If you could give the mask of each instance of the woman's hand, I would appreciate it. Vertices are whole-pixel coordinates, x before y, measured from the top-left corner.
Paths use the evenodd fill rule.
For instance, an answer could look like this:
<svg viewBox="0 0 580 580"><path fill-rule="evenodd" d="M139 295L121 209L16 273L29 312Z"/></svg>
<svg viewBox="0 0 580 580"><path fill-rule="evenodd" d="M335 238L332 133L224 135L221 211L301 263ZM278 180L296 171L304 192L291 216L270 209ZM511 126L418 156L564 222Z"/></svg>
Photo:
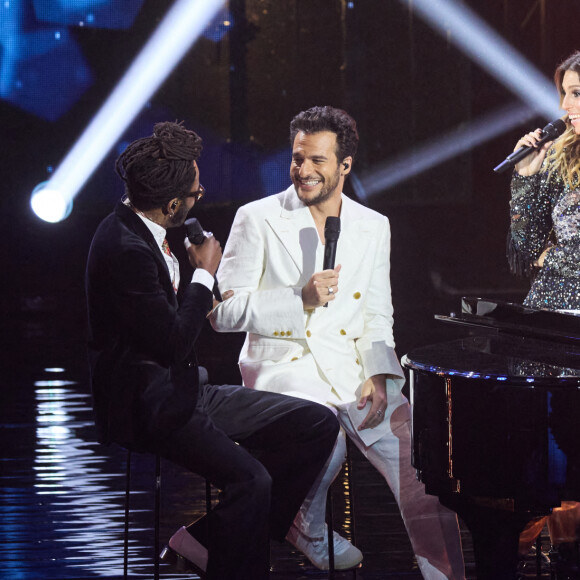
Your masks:
<svg viewBox="0 0 580 580"><path fill-rule="evenodd" d="M544 261L546 256L549 251L554 246L548 246L540 255L533 265L537 267L542 268L544 264Z"/></svg>
<svg viewBox="0 0 580 580"><path fill-rule="evenodd" d="M518 163L514 167L518 174L522 176L528 176L533 175L539 172L547 151L553 143L553 141L546 142L540 147L536 149L536 144L542 138L542 130L538 128L538 129L523 136L516 144L514 151L518 150L520 147L525 146L535 149L535 151L526 156Z"/></svg>

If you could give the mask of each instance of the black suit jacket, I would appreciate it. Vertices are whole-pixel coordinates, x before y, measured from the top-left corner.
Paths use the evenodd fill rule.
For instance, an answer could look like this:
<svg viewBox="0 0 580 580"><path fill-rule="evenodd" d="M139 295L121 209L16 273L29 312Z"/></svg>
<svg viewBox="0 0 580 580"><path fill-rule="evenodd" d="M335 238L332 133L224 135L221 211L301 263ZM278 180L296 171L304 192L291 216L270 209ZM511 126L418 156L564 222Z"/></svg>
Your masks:
<svg viewBox="0 0 580 580"><path fill-rule="evenodd" d="M197 365L193 345L212 306L212 292L203 285L185 280L178 303L163 256L149 229L131 209L119 202L112 214L105 218L95 233L89 253L86 276L86 285L89 320L89 356L94 407L100 442L116 442L131 449L146 450L154 440L183 425L190 417L195 407L199 382Z"/></svg>

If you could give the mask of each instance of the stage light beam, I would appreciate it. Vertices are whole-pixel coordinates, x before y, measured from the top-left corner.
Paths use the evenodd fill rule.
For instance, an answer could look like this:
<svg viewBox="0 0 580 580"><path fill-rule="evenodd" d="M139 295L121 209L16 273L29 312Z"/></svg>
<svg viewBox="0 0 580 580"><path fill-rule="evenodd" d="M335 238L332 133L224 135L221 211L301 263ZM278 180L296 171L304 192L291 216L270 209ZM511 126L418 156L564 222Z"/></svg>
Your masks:
<svg viewBox="0 0 580 580"><path fill-rule="evenodd" d="M442 35L461 50L473 61L521 99L524 103L510 106L465 126L465 130L451 131L436 140L417 147L352 182L358 197L365 202L371 197L392 187L403 181L503 133L539 114L551 121L563 115L558 106L557 92L551 80L542 74L481 19L466 7L452 0L400 0Z"/></svg>
<svg viewBox="0 0 580 580"><path fill-rule="evenodd" d="M532 118L535 113L530 109L516 103L484 116L470 123L441 135L435 139L420 146L404 152L400 156L352 182L356 195L365 203L369 202L368 198L383 192L429 169L469 150Z"/></svg>
<svg viewBox="0 0 580 580"><path fill-rule="evenodd" d="M67 217L66 208L71 206L74 198L99 164L151 96L167 77L223 5L223 0L177 0L121 80L52 176L49 181L36 187L31 196L31 205L36 214L36 207L45 207L54 204L48 213L44 210L37 216L43 219L43 215L50 215L50 221L57 222Z"/></svg>
<svg viewBox="0 0 580 580"><path fill-rule="evenodd" d="M548 79L533 66L496 32L473 12L464 5L452 0L399 0L405 3L409 3L412 9L425 21L507 88L515 94L531 108L551 121L561 115L558 106L558 96L552 81Z"/></svg>

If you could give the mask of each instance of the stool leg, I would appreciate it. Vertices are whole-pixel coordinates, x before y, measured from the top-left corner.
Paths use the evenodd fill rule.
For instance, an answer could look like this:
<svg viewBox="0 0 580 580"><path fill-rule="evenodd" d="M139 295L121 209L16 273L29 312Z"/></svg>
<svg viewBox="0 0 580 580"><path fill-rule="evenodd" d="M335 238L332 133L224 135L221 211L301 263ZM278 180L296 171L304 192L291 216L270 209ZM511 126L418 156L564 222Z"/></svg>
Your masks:
<svg viewBox="0 0 580 580"><path fill-rule="evenodd" d="M125 499L124 522L124 541L123 556L124 560L123 577L125 580L128 576L128 543L129 521L130 487L131 489L131 451L127 449L126 466L126 482Z"/></svg>
<svg viewBox="0 0 580 580"><path fill-rule="evenodd" d="M328 580L334 580L335 576L334 548L333 535L334 526L333 525L332 493L332 486L330 486L327 494L326 515L328 539L328 547L329 567Z"/></svg>
<svg viewBox="0 0 580 580"><path fill-rule="evenodd" d="M207 513L208 515L212 508L212 491L211 484L207 478L205 481L205 487L206 509L206 515Z"/></svg>
<svg viewBox="0 0 580 580"><path fill-rule="evenodd" d="M154 532L155 536L154 545L155 554L154 575L154 580L159 580L159 573L160 563L159 559L160 549L159 537L160 533L160 495L161 481L160 456L156 454L155 465L155 524L155 528Z"/></svg>
<svg viewBox="0 0 580 580"><path fill-rule="evenodd" d="M328 492L327 499L327 515L326 513L328 532L329 575L328 576L329 580L334 580L335 576L334 546L333 539L333 518L332 495L332 485ZM350 443L347 439L347 452L345 468L348 490L348 500L350 512L350 528L351 540L354 545L355 542L355 529L354 512L352 476L352 467L350 457ZM357 579L357 568L353 568L352 571L353 578Z"/></svg>
<svg viewBox="0 0 580 580"><path fill-rule="evenodd" d="M346 439L346 469L348 489L348 499L350 511L350 527L351 543L356 546L355 525L354 493L353 490L353 481L352 474L353 476L351 457L351 442L349 438ZM357 576L357 567L352 570L353 574L353 578L356 580Z"/></svg>

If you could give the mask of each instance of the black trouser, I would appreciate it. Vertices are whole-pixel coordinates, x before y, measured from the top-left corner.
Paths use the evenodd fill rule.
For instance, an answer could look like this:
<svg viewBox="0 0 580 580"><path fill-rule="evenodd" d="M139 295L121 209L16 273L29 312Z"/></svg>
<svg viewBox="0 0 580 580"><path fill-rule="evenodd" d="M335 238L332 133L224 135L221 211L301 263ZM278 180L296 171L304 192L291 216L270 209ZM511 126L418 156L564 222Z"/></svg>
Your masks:
<svg viewBox="0 0 580 580"><path fill-rule="evenodd" d="M209 556L207 574L208 580L259 580L268 579L269 538L283 540L303 500L330 454L338 434L338 423L332 411L319 404L279 394L254 391L245 387L204 385L201 391L196 411L187 424L163 439L157 451L160 455L206 478L221 491L219 503L206 518L208 537L200 540L208 546Z"/></svg>

